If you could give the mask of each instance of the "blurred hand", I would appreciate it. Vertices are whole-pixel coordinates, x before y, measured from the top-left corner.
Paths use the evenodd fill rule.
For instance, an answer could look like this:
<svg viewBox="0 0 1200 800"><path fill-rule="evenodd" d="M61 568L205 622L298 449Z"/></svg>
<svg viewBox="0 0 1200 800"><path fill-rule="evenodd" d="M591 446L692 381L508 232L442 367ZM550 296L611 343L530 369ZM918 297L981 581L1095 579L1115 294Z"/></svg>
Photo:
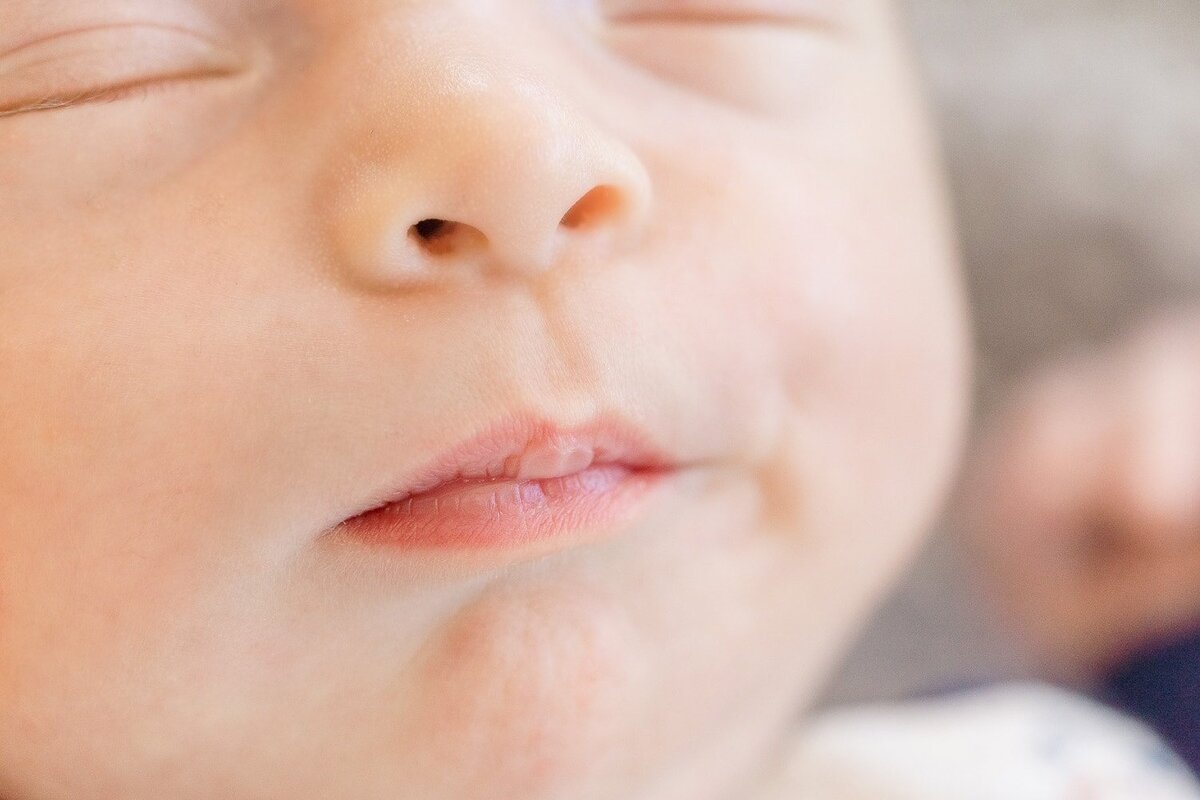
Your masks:
<svg viewBox="0 0 1200 800"><path fill-rule="evenodd" d="M983 572L1003 609L1041 667L1055 678L1078 681L1092 678L1140 644L1200 624L1200 310L1157 318L1114 349L1058 364L1029 380L987 433L965 476L964 523L982 557Z"/></svg>

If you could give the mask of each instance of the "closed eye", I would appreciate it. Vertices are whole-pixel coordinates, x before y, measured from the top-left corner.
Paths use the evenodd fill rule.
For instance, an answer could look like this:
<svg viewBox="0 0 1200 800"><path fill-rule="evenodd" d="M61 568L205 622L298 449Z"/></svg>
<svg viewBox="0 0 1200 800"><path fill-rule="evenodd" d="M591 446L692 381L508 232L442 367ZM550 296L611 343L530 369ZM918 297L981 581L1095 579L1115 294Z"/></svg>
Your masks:
<svg viewBox="0 0 1200 800"><path fill-rule="evenodd" d="M93 28L50 36L23 46L0 57L0 118L28 113L68 108L98 102L113 102L135 96L145 96L162 89L193 86L205 79L234 76L244 70L244 64L196 33L167 26L147 25L123 25Z"/></svg>
<svg viewBox="0 0 1200 800"><path fill-rule="evenodd" d="M605 17L609 22L619 24L640 24L723 25L789 27L810 30L840 27L832 15L823 12L816 2L800 0L609 0L602 4Z"/></svg>
<svg viewBox="0 0 1200 800"><path fill-rule="evenodd" d="M630 64L659 79L663 86L684 89L743 111L775 117L800 113L829 85L830 71L845 60L837 56L856 30L848 0L598 0L605 17L600 25L607 48Z"/></svg>
<svg viewBox="0 0 1200 800"><path fill-rule="evenodd" d="M159 77L71 93L26 100L11 107L0 107L0 118L28 113L50 111L98 103L110 103L136 98L143 98L160 91L195 88L203 79L232 76L235 72L221 73L206 72Z"/></svg>

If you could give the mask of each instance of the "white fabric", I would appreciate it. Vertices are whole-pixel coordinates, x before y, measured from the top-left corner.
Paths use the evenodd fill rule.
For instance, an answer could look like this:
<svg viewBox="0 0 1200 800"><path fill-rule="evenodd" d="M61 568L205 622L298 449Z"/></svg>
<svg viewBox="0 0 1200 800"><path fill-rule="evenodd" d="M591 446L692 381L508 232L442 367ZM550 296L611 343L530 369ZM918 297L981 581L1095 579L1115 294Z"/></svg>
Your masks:
<svg viewBox="0 0 1200 800"><path fill-rule="evenodd" d="M1147 729L1094 703L1057 690L1038 686L1020 686L976 692L938 701L833 712L812 722L801 735L783 771L762 800L1200 800L1200 786L1180 760Z"/></svg>

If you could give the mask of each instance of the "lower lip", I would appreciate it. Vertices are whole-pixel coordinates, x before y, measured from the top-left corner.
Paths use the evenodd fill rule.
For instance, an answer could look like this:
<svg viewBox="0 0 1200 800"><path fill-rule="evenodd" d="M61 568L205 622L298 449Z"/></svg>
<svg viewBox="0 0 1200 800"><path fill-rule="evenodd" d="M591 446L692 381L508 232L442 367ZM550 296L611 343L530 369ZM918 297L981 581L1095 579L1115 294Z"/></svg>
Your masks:
<svg viewBox="0 0 1200 800"><path fill-rule="evenodd" d="M343 522L338 528L352 536L372 543L412 549L453 549L476 550L519 546L572 535L601 535L615 531L628 523L653 489L671 474L671 470L659 468L637 468L616 464L595 465L570 476L540 480L453 481L426 492L368 511Z"/></svg>

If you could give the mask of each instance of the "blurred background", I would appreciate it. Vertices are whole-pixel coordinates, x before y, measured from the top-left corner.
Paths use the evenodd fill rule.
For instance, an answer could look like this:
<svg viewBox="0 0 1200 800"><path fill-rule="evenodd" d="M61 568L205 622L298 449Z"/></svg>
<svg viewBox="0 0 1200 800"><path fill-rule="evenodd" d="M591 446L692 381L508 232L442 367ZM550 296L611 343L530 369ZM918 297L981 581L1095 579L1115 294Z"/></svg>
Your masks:
<svg viewBox="0 0 1200 800"><path fill-rule="evenodd" d="M1113 343L1153 310L1200 297L1200 0L905 0L906 11L942 134L961 235L977 342L976 432L986 423L1030 370L1064 354ZM827 703L888 699L1034 673L1034 668L979 590L978 565L954 524L946 522L873 621L827 692Z"/></svg>

